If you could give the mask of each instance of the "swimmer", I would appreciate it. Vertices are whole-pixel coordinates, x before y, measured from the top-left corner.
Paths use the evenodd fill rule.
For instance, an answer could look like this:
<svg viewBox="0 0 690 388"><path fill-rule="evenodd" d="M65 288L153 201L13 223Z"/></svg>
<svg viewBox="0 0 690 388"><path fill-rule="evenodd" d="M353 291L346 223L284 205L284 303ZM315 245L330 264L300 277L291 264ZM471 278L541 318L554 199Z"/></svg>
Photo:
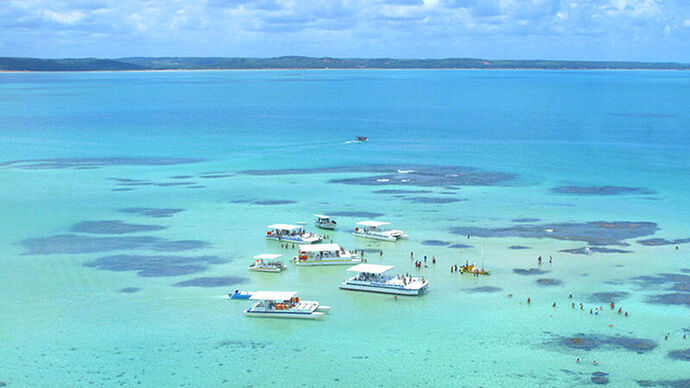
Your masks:
<svg viewBox="0 0 690 388"><path fill-rule="evenodd" d="M595 359L593 362L593 365L598 365L598 363Z"/></svg>
<svg viewBox="0 0 690 388"><path fill-rule="evenodd" d="M579 363L580 361L580 359L578 358L576 358L576 363Z"/></svg>
<svg viewBox="0 0 690 388"><path fill-rule="evenodd" d="M435 256L432 256L432 264L436 264L436 260Z"/></svg>
<svg viewBox="0 0 690 388"><path fill-rule="evenodd" d="M556 307L556 303L554 302L552 306L554 309Z"/></svg>
<svg viewBox="0 0 690 388"><path fill-rule="evenodd" d="M628 317L628 312L625 312L624 316Z"/></svg>
<svg viewBox="0 0 690 388"><path fill-rule="evenodd" d="M684 333L683 338L684 339L686 339L686 335Z"/></svg>
<svg viewBox="0 0 690 388"><path fill-rule="evenodd" d="M593 310L591 308L590 310L590 314L593 314Z"/></svg>
<svg viewBox="0 0 690 388"><path fill-rule="evenodd" d="M573 297L572 293L569 293L569 299L572 299Z"/></svg>
<svg viewBox="0 0 690 388"><path fill-rule="evenodd" d="M573 302L572 301L571 306L574 310L575 306L575 303Z"/></svg>
<svg viewBox="0 0 690 388"><path fill-rule="evenodd" d="M664 339L664 340L668 340L668 335L666 335Z"/></svg>
<svg viewBox="0 0 690 388"><path fill-rule="evenodd" d="M527 299L527 304L530 304L531 303L531 299L529 296Z"/></svg>
<svg viewBox="0 0 690 388"><path fill-rule="evenodd" d="M622 312L622 307L619 307L618 311L616 312L619 314L623 313Z"/></svg>
<svg viewBox="0 0 690 388"><path fill-rule="evenodd" d="M610 305L610 309L612 309L612 311L615 307L615 306L614 302L611 302Z"/></svg>

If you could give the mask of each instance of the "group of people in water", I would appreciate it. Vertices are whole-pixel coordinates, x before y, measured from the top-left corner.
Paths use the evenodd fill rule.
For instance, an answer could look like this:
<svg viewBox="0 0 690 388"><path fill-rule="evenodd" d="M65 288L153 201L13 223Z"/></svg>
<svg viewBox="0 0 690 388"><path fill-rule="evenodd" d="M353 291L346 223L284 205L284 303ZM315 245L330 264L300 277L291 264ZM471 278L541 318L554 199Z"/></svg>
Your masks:
<svg viewBox="0 0 690 388"><path fill-rule="evenodd" d="M423 264L424 268L428 268L427 261L427 257L425 254L423 257L423 262L420 260L414 260L414 253L412 252L411 251L410 256L411 262L414 261L414 264L417 269L421 269ZM436 259L433 255L431 260L432 264L436 264Z"/></svg>

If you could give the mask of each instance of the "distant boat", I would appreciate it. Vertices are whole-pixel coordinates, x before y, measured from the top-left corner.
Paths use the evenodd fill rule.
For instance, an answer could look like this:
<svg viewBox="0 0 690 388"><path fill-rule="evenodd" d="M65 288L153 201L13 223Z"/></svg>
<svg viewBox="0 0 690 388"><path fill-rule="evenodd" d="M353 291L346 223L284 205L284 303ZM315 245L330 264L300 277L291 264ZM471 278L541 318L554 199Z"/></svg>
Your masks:
<svg viewBox="0 0 690 388"><path fill-rule="evenodd" d="M363 142L367 142L368 140L368 138L363 136L357 136L355 139L355 141L360 143Z"/></svg>
<svg viewBox="0 0 690 388"><path fill-rule="evenodd" d="M318 227L322 229L334 230L337 224L335 220L326 215L322 215L316 214L314 215L316 218L314 223L316 227Z"/></svg>

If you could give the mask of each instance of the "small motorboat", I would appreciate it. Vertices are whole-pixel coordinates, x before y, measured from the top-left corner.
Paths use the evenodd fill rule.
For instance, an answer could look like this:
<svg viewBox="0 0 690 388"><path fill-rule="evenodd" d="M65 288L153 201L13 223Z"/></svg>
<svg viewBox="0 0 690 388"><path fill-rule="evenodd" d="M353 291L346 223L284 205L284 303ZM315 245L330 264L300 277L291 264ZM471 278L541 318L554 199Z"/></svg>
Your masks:
<svg viewBox="0 0 690 388"><path fill-rule="evenodd" d="M363 136L356 136L355 141L359 143L363 142L367 142L368 140L368 138Z"/></svg>
<svg viewBox="0 0 690 388"><path fill-rule="evenodd" d="M229 293L228 296L232 299L248 299L252 296L252 292L248 291L241 291L236 289L233 293Z"/></svg>
<svg viewBox="0 0 690 388"><path fill-rule="evenodd" d="M337 224L335 220L326 215L323 215L315 214L315 223L314 221L315 226L322 229L333 230L334 230Z"/></svg>
<svg viewBox="0 0 690 388"><path fill-rule="evenodd" d="M254 257L255 261L247 268L251 271L260 272L280 272L287 268L281 261L275 260L283 255L277 254L261 254Z"/></svg>

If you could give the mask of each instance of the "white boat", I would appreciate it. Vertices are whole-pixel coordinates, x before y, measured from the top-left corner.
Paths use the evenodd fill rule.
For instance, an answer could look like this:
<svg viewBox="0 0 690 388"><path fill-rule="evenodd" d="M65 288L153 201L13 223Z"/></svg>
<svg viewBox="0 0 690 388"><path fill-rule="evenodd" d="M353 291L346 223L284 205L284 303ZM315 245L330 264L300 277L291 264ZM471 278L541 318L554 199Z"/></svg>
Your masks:
<svg viewBox="0 0 690 388"><path fill-rule="evenodd" d="M287 224L274 224L267 227L269 229L266 235L266 238L272 240L294 242L306 244L312 244L321 241L321 237L314 233L305 231L303 226Z"/></svg>
<svg viewBox="0 0 690 388"><path fill-rule="evenodd" d="M249 271L263 272L280 272L287 268L281 261L276 260L277 258L283 256L279 254L262 254L254 256L255 262L248 267Z"/></svg>
<svg viewBox="0 0 690 388"><path fill-rule="evenodd" d="M252 293L250 300L257 301L245 311L245 315L252 317L279 318L316 319L323 317L326 312L330 311L330 307L320 305L318 301L302 301L296 296L298 292L272 291L257 291Z"/></svg>
<svg viewBox="0 0 690 388"><path fill-rule="evenodd" d="M385 274L395 267L391 266L370 264L359 264L348 269L347 271L356 273L358 274L346 280L339 286L341 289L372 292L401 295L417 296L427 291L429 283L423 279L416 278L411 276L399 275L394 276Z"/></svg>
<svg viewBox="0 0 690 388"><path fill-rule="evenodd" d="M336 226L336 221L329 217L330 216L315 214L316 220L315 218L314 225L317 227L323 229L334 230Z"/></svg>
<svg viewBox="0 0 690 388"><path fill-rule="evenodd" d="M386 226L391 224L387 222L373 221L362 221L357 223L353 233L355 236L388 241L395 241L408 238L407 234L400 230L391 230L386 228Z"/></svg>
<svg viewBox="0 0 690 388"><path fill-rule="evenodd" d="M356 254L346 250L337 244L316 244L314 245L300 245L298 255L293 257L295 264L299 266L341 265L349 265L359 263L361 262L361 258L356 255Z"/></svg>

